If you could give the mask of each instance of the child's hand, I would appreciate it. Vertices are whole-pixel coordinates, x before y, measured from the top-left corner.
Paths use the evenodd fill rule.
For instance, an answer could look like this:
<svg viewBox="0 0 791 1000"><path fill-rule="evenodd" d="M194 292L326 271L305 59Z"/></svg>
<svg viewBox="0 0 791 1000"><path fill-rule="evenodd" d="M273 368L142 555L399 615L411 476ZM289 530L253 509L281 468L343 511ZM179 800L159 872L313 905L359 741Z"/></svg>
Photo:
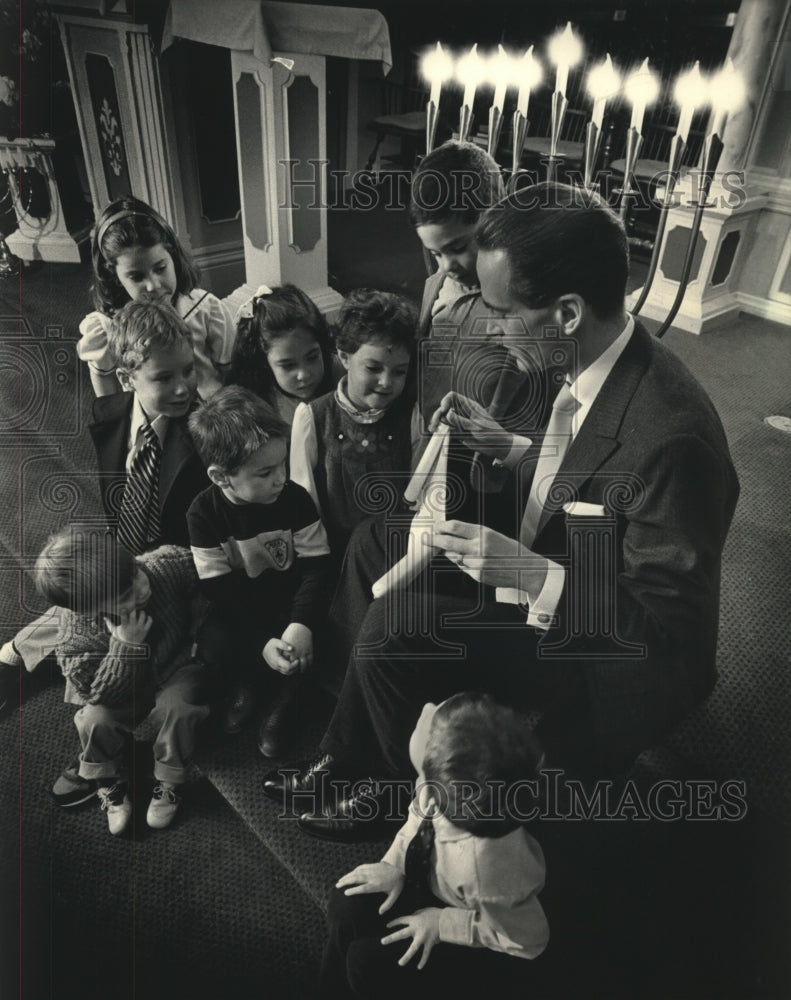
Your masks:
<svg viewBox="0 0 791 1000"><path fill-rule="evenodd" d="M144 610L125 610L121 612L119 625L114 625L105 616L105 624L109 632L118 640L124 643L138 645L143 643L153 623L151 617L146 614Z"/></svg>
<svg viewBox="0 0 791 1000"><path fill-rule="evenodd" d="M381 939L381 943L385 945L413 938L407 950L399 960L398 965L404 967L422 947L422 954L417 966L418 970L424 968L432 950L439 940L439 923L441 911L439 908L425 908L409 916L402 916L391 921L387 924L388 928L403 925L401 929Z"/></svg>
<svg viewBox="0 0 791 1000"><path fill-rule="evenodd" d="M380 892L386 893L387 897L378 910L379 914L383 914L393 906L402 891L404 880L404 876L398 869L386 862L360 865L336 882L336 888L345 888L345 895L367 894Z"/></svg>
<svg viewBox="0 0 791 1000"><path fill-rule="evenodd" d="M263 657L270 668L282 674L287 675L297 672L299 668L298 662L293 661L293 648L290 643L278 638L272 638L266 644L262 652Z"/></svg>
<svg viewBox="0 0 791 1000"><path fill-rule="evenodd" d="M305 625L298 623L291 623L286 628L281 636L281 640L291 645L293 649L291 660L302 673L313 664L313 643L311 630Z"/></svg>

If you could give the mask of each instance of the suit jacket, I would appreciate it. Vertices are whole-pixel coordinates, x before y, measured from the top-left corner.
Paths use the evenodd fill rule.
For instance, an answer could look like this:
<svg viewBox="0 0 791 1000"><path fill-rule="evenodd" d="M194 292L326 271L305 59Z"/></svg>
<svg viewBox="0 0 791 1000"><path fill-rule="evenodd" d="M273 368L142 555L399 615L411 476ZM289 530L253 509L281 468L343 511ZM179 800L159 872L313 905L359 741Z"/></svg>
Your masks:
<svg viewBox="0 0 791 1000"><path fill-rule="evenodd" d="M189 547L186 519L186 512L195 497L211 484L190 436L186 417L170 420L163 446L160 469L159 494L161 533L158 544L172 544ZM102 499L106 514L111 523L116 523L126 478L126 469L134 393L120 392L107 396L99 397L94 401L93 412L94 422L89 428L97 454Z"/></svg>
<svg viewBox="0 0 791 1000"><path fill-rule="evenodd" d="M432 310L446 275L437 270L425 283L418 328L419 375L418 386L420 409L426 426L445 394L452 390L475 400L506 428L524 435L533 435L548 419L552 400L546 389L554 384L540 371L529 377L517 368L513 357L502 344L486 339L486 326L492 315L479 296L470 306L465 318L456 324L432 322ZM472 457L457 432L451 434L449 465L450 473L473 486L473 492L465 491L463 504L452 515L464 520L475 520L500 528L502 520L500 500L484 500L482 494L500 493L507 476L506 471L492 464L491 459L476 452Z"/></svg>
<svg viewBox="0 0 791 1000"><path fill-rule="evenodd" d="M472 398L484 405L495 419L507 421L514 409L513 398L519 396L520 428L525 432L525 425L540 420L545 401L537 391L529 402L525 393L525 375L519 371L512 357L502 345L486 338L487 322L493 317L479 296L470 306L466 316L457 324L441 321L435 325L432 319L432 309L442 286L444 275L438 271L426 280L418 328L420 359L419 383L421 410L426 424L445 394L452 389ZM529 403L525 412L525 400Z"/></svg>
<svg viewBox="0 0 791 1000"><path fill-rule="evenodd" d="M558 608L557 623L539 640L538 655L566 659L582 665L587 681L599 745L616 746L633 756L673 728L714 686L718 620L721 555L740 489L721 422L709 398L681 361L637 323L634 333L606 381L566 455L552 489L560 503L545 506L532 549L567 565L566 586ZM606 515L586 523L600 537L604 555L598 560L576 544L569 552L569 525L587 526L563 513L562 502L573 499L605 507ZM520 477L518 511L523 512L541 441L537 439L526 455ZM591 630L580 627L580 607L594 607L595 625Z"/></svg>

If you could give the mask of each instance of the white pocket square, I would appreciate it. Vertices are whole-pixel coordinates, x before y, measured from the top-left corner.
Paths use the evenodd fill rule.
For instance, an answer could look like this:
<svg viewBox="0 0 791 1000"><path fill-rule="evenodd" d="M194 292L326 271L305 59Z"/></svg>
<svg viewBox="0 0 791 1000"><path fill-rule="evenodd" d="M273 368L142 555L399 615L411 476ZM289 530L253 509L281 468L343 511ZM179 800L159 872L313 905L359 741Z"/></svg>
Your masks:
<svg viewBox="0 0 791 1000"><path fill-rule="evenodd" d="M574 516L585 516L589 517L596 516L605 517L607 513L603 505L589 503L585 502L574 501L563 504L563 509L566 514Z"/></svg>

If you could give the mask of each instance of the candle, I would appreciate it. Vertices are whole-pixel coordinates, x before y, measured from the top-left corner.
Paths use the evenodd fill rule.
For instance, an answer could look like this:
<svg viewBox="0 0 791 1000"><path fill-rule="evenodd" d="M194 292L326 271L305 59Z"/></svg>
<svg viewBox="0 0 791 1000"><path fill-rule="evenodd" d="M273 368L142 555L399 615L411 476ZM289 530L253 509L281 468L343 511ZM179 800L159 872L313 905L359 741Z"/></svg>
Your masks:
<svg viewBox="0 0 791 1000"><path fill-rule="evenodd" d="M711 78L709 85L710 100L712 105L712 116L709 128L709 135L718 135L721 139L728 114L737 110L744 102L746 95L746 89L742 77L736 70L731 59L729 57L724 67Z"/></svg>
<svg viewBox="0 0 791 1000"><path fill-rule="evenodd" d="M438 109L439 105L442 84L452 76L453 70L453 62L450 56L442 49L441 44L437 42L436 49L429 52L424 56L421 67L423 75L431 85L430 100Z"/></svg>
<svg viewBox="0 0 791 1000"><path fill-rule="evenodd" d="M589 72L587 83L588 91L593 99L593 109L592 122L599 130L602 126L604 113L607 101L616 95L621 85L620 76L613 66L610 55L608 53L604 62Z"/></svg>
<svg viewBox="0 0 791 1000"><path fill-rule="evenodd" d="M674 87L674 99L680 106L680 112L676 135L686 144L693 116L698 107L707 102L708 95L706 84L699 70L699 62L695 62L693 68L679 76Z"/></svg>
<svg viewBox="0 0 791 1000"><path fill-rule="evenodd" d="M533 46L531 45L519 62L514 64L514 69L519 85L517 110L526 118L531 90L540 83L542 76L541 64L533 55Z"/></svg>
<svg viewBox="0 0 791 1000"><path fill-rule="evenodd" d="M477 42L467 55L458 61L456 72L458 81L465 85L462 106L472 109L474 104L475 94L478 84L482 81L484 70L483 61L477 52Z"/></svg>
<svg viewBox="0 0 791 1000"><path fill-rule="evenodd" d="M568 22L563 32L555 35L549 42L548 50L549 58L557 67L555 92L565 95L567 87L569 69L578 63L582 57L583 51L581 43L572 31L571 22Z"/></svg>
<svg viewBox="0 0 791 1000"><path fill-rule="evenodd" d="M655 100L659 92L659 84L656 78L650 71L647 57L638 70L632 72L626 80L624 88L627 98L631 101L633 106L632 110L631 127L641 134L645 108Z"/></svg>
<svg viewBox="0 0 791 1000"><path fill-rule="evenodd" d="M500 44L497 54L493 55L489 62L489 69L495 88L493 103L493 107L502 112L503 110L506 93L511 77L511 59Z"/></svg>

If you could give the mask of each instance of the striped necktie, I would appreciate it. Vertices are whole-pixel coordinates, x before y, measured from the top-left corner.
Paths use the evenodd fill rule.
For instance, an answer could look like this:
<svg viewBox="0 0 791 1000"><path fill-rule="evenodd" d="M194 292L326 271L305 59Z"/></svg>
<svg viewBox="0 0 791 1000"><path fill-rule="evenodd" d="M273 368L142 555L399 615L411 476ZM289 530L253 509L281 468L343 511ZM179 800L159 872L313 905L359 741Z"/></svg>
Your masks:
<svg viewBox="0 0 791 1000"><path fill-rule="evenodd" d="M416 833L407 846L404 861L405 889L409 894L410 902L417 907L429 906L434 898L430 886L431 862L435 836L434 825L430 817L425 817L421 822Z"/></svg>
<svg viewBox="0 0 791 1000"><path fill-rule="evenodd" d="M551 488L572 440L574 416L579 404L572 394L569 383L565 382L555 400L541 449L520 529L520 543L530 549L535 539L542 513L549 497Z"/></svg>
<svg viewBox="0 0 791 1000"><path fill-rule="evenodd" d="M141 427L138 436L137 447L129 467L118 523L118 541L136 556L159 540L161 529L159 503L159 477L161 457L161 447L159 438L149 422Z"/></svg>

